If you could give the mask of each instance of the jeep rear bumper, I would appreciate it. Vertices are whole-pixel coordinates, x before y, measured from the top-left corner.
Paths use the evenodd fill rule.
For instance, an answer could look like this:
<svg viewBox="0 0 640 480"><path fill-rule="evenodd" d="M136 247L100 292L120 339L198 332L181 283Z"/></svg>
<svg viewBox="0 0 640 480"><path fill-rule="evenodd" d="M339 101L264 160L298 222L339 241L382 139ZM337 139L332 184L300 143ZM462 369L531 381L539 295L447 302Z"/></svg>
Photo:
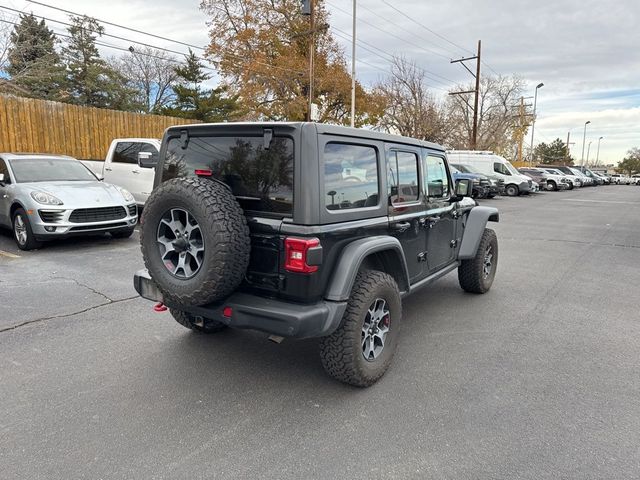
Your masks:
<svg viewBox="0 0 640 480"><path fill-rule="evenodd" d="M139 295L146 299L165 303L168 307L186 311L194 315L224 323L234 328L253 329L284 337L305 338L325 336L331 334L339 325L347 305L346 302L323 301L312 304L301 304L268 298L240 292L234 293L223 302L193 307L181 307L164 302L163 296L159 289L146 270L139 270L134 276L134 286ZM231 316L225 316L222 311L231 309Z"/></svg>

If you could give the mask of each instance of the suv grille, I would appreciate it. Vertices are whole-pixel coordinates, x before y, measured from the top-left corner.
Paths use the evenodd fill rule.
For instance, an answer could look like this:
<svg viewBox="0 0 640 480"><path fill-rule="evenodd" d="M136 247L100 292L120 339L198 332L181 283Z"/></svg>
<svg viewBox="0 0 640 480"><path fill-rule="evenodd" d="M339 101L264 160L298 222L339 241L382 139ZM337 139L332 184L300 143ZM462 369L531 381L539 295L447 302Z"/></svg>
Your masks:
<svg viewBox="0 0 640 480"><path fill-rule="evenodd" d="M126 217L125 207L119 206L117 207L103 207L97 208L77 209L73 211L69 219L70 222L77 223L84 223L106 221L117 220Z"/></svg>
<svg viewBox="0 0 640 480"><path fill-rule="evenodd" d="M62 221L64 214L65 210L38 210L39 215L43 222L48 223L58 223Z"/></svg>

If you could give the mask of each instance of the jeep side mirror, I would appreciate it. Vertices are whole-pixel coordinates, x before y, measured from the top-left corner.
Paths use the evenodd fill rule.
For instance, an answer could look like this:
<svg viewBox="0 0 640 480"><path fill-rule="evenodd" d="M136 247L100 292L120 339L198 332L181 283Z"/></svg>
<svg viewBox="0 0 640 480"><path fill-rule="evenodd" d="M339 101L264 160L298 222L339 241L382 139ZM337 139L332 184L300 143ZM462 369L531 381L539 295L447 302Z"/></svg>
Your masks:
<svg viewBox="0 0 640 480"><path fill-rule="evenodd" d="M154 168L157 164L157 155L154 159L153 153L149 152L138 152L138 165L142 168Z"/></svg>
<svg viewBox="0 0 640 480"><path fill-rule="evenodd" d="M471 196L472 192L471 181L470 179L457 179L455 186L455 196L461 198Z"/></svg>

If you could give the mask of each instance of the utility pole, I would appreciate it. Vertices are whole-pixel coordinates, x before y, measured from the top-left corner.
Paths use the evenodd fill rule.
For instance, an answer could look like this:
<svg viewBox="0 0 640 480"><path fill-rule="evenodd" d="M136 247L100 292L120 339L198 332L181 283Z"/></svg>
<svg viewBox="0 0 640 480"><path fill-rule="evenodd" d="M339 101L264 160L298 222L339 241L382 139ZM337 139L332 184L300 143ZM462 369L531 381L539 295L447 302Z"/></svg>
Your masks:
<svg viewBox="0 0 640 480"><path fill-rule="evenodd" d="M587 125L591 123L591 121L587 121L584 125L584 130L582 147L581 164L583 167L584 165L584 152L586 140L586 133Z"/></svg>
<svg viewBox="0 0 640 480"><path fill-rule="evenodd" d="M520 100L519 110L520 124L520 131L518 135L519 139L518 145L518 162L522 162L523 160L524 135L525 114L524 97L521 97Z"/></svg>
<svg viewBox="0 0 640 480"><path fill-rule="evenodd" d="M478 43L477 55L474 56L451 61L450 63L461 63L464 68L475 78L475 90L456 92L452 92L448 95L460 95L472 93L475 93L474 103L473 112L474 110L472 133L471 149L475 150L477 146L478 108L479 101L480 81L481 48L481 39ZM474 74L467 66L464 62L470 60L476 60L476 73Z"/></svg>
<svg viewBox="0 0 640 480"><path fill-rule="evenodd" d="M352 74L351 97L351 115L350 124L352 128L355 127L355 110L356 88L356 0L353 0L353 21L352 44L352 69L351 76Z"/></svg>
<svg viewBox="0 0 640 480"><path fill-rule="evenodd" d="M532 127L531 138L530 155L530 159L529 163L531 167L532 166L534 146L534 135L536 116L537 103L537 99L538 89L544 86L544 83L539 83L536 87L534 97L534 105L533 110Z"/></svg>
<svg viewBox="0 0 640 480"><path fill-rule="evenodd" d="M310 26L309 59L309 95L308 104L307 121L312 121L312 108L314 97L314 68L315 46L315 0L310 0Z"/></svg>
<svg viewBox="0 0 640 480"><path fill-rule="evenodd" d="M598 140L597 151L597 155L595 165L597 168L599 161L599 153L601 140L605 137L601 136L600 136Z"/></svg>

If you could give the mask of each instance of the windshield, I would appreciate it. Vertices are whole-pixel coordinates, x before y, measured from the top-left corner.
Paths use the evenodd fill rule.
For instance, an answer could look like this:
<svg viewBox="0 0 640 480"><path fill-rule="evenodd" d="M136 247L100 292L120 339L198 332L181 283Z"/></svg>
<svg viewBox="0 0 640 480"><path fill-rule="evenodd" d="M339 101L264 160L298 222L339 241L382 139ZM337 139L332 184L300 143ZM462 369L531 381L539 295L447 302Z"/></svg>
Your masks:
<svg viewBox="0 0 640 480"><path fill-rule="evenodd" d="M450 164L449 166L450 168L451 173L460 173L464 171L464 170L456 168L456 166Z"/></svg>
<svg viewBox="0 0 640 480"><path fill-rule="evenodd" d="M90 170L77 160L61 158L30 158L26 157L9 161L17 183L39 182L62 181L97 181L97 179Z"/></svg>
<svg viewBox="0 0 640 480"><path fill-rule="evenodd" d="M505 165L508 171L513 175L519 175L519 173L517 170L510 162L506 161L504 165Z"/></svg>

